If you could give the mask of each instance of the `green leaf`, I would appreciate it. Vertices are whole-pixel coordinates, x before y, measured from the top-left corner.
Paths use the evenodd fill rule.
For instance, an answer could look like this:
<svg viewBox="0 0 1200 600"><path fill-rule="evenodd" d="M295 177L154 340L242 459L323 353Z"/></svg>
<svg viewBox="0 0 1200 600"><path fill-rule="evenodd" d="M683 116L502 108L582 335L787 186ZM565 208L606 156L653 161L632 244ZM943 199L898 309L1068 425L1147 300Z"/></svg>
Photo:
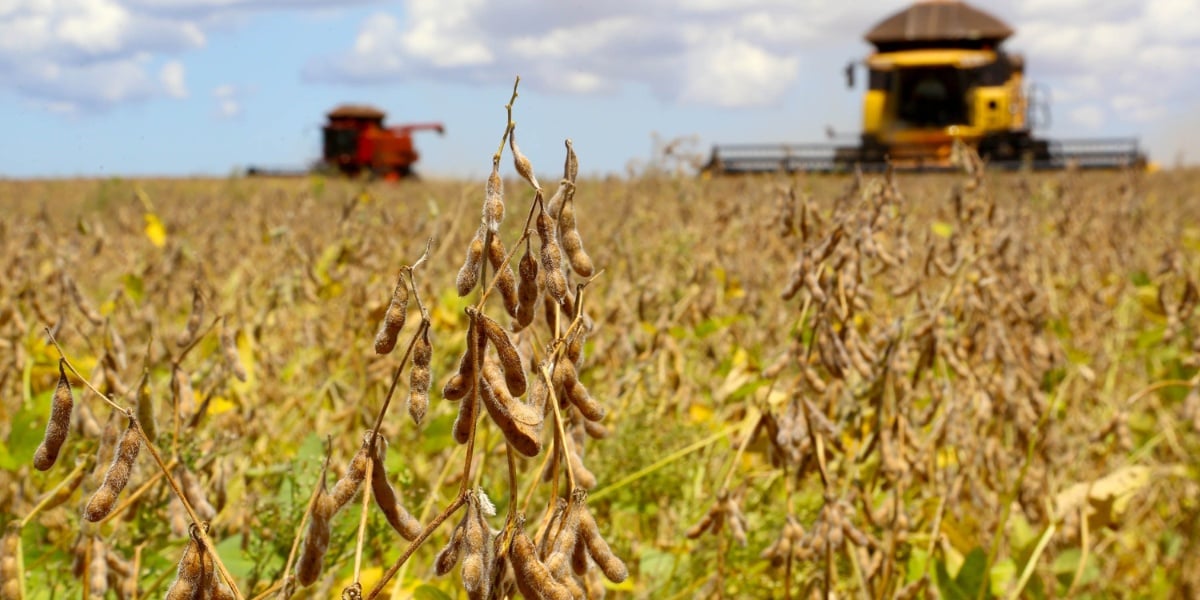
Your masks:
<svg viewBox="0 0 1200 600"><path fill-rule="evenodd" d="M129 298L136 303L140 303L144 300L145 294L144 280L139 276L132 273L128 273L121 277L124 289Z"/></svg>
<svg viewBox="0 0 1200 600"><path fill-rule="evenodd" d="M929 555L923 550L915 548L911 551L907 566L905 583L910 583L919 579L926 573L926 566L929 560Z"/></svg>
<svg viewBox="0 0 1200 600"><path fill-rule="evenodd" d="M457 415L453 413L447 413L429 420L422 435L421 447L423 452L427 454L433 454L455 445L452 433L453 424Z"/></svg>
<svg viewBox="0 0 1200 600"><path fill-rule="evenodd" d="M34 455L44 436L46 422L49 416L51 401L53 390L48 390L33 397L31 403L23 404L14 416L9 437L0 456L0 468L12 471L19 469L21 465L30 464Z"/></svg>
<svg viewBox="0 0 1200 600"><path fill-rule="evenodd" d="M987 577L987 556L982 548L976 547L968 553L956 577L956 581L960 587L973 598L978 597L979 591L985 584Z"/></svg>
<svg viewBox="0 0 1200 600"><path fill-rule="evenodd" d="M957 581L949 575L945 562L939 559L936 563L936 581L941 597L947 600L971 600L966 592L962 590Z"/></svg>
<svg viewBox="0 0 1200 600"><path fill-rule="evenodd" d="M1018 576L1017 564L1011 557L999 560L990 570L990 591L993 595L1002 594L1011 585L1016 583Z"/></svg>
<svg viewBox="0 0 1200 600"><path fill-rule="evenodd" d="M244 553L242 546L242 539L240 535L235 535L226 538L216 543L216 550L225 566L235 578L245 578L251 573L255 566L255 562Z"/></svg>
<svg viewBox="0 0 1200 600"><path fill-rule="evenodd" d="M413 591L412 599L417 600L453 600L451 597L441 590L427 584L422 584Z"/></svg>
<svg viewBox="0 0 1200 600"><path fill-rule="evenodd" d="M639 563L639 572L646 579L651 581L660 582L666 581L670 576L675 567L676 560L676 556L672 553L646 548L641 555Z"/></svg>

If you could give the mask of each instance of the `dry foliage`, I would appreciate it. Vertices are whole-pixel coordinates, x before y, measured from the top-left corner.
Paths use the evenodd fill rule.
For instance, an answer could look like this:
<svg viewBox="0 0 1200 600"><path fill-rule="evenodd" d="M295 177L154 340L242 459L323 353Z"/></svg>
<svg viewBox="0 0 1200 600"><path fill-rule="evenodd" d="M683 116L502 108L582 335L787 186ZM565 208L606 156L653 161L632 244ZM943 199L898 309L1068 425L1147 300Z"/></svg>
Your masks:
<svg viewBox="0 0 1200 600"><path fill-rule="evenodd" d="M710 181L651 176L627 181L580 180L572 146L556 190L544 199L533 161L511 141L511 116L487 182L424 182L395 186L318 179L260 180L0 182L0 199L10 214L0 225L0 413L1 597L356 597L590 597L926 597L1200 595L1200 479L1199 213L1196 172L984 174L967 152L965 175L784 176ZM501 175L506 145L518 178Z"/></svg>

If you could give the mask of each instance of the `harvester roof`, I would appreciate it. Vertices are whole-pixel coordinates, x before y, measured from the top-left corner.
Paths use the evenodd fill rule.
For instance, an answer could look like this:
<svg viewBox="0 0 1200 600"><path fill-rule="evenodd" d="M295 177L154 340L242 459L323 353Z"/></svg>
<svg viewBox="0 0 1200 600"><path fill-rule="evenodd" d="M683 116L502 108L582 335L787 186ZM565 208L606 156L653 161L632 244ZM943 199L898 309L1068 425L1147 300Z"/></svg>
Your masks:
<svg viewBox="0 0 1200 600"><path fill-rule="evenodd" d="M867 32L865 39L882 51L889 49L908 48L931 43L965 42L971 45L987 42L997 44L1014 33L1012 28L998 18L958 0L922 0L903 10L888 17Z"/></svg>
<svg viewBox="0 0 1200 600"><path fill-rule="evenodd" d="M384 112L370 105L354 104L343 104L336 107L326 115L330 119L377 119L382 120L385 116Z"/></svg>

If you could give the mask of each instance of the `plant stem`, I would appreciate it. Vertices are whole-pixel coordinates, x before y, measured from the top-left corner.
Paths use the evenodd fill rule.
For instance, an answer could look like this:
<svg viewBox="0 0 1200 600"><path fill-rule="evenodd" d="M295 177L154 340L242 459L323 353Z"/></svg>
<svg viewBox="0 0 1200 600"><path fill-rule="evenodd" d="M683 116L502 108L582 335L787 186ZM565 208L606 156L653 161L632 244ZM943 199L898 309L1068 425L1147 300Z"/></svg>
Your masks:
<svg viewBox="0 0 1200 600"><path fill-rule="evenodd" d="M27 515L18 522L17 528L22 529L41 511L56 501L56 497L64 488L76 486L77 484L71 480L84 477L84 472L89 465L90 461L84 460L77 463L73 471L50 491L44 495L40 501L33 507Z"/></svg>
<svg viewBox="0 0 1200 600"><path fill-rule="evenodd" d="M366 600L372 600L378 597L384 587L424 541L447 519L465 503L466 499L465 489L438 515L422 530L421 534L409 544L401 555L396 561L383 575L366 597Z"/></svg>
<svg viewBox="0 0 1200 600"><path fill-rule="evenodd" d="M67 358L65 353L52 334L49 328L45 328L45 332L60 354L60 360L77 376L84 382L85 386L111 406L125 415L147 449L175 494L181 502L193 523L197 525L198 537L204 546L203 550L210 553L223 580L229 585L236 600L244 600L242 594L217 553L204 527L199 526L202 522L170 472L160 453L139 423L132 409L123 408L98 390L85 378L80 374Z"/></svg>
<svg viewBox="0 0 1200 600"><path fill-rule="evenodd" d="M353 583L361 585L361 560L372 490L368 489L372 484L373 471L377 466L373 457L374 453L369 449L363 490L362 491L362 507L357 535L353 576ZM375 444L373 438L371 445Z"/></svg>

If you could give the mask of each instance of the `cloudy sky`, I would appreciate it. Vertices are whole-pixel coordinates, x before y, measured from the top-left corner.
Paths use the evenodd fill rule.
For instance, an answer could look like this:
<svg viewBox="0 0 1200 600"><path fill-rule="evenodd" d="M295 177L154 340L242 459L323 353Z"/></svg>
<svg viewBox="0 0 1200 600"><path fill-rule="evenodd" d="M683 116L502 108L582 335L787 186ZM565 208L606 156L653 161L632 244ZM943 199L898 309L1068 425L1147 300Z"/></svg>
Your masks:
<svg viewBox="0 0 1200 600"><path fill-rule="evenodd" d="M875 23L908 3L902 0L541 0L0 0L0 127L4 132L0 177L93 175L224 174L249 165L301 167L318 156L323 113L340 101L366 102L387 109L391 123L443 121L447 134L420 133L421 169L428 174L476 176L485 172L503 125L503 108L515 75L523 77L516 115L521 145L538 166L560 163L562 138L573 137L585 172L618 173L649 158L656 140L684 139L684 147L704 152L714 142L822 141L827 127L848 135L857 132L861 90L846 90L840 69L869 50L860 36ZM1029 76L1051 92L1052 120L1044 136L1138 136L1156 161L1200 163L1200 24L1200 0L976 0L974 4L1007 21L1018 31L1007 46L1026 54Z"/></svg>

